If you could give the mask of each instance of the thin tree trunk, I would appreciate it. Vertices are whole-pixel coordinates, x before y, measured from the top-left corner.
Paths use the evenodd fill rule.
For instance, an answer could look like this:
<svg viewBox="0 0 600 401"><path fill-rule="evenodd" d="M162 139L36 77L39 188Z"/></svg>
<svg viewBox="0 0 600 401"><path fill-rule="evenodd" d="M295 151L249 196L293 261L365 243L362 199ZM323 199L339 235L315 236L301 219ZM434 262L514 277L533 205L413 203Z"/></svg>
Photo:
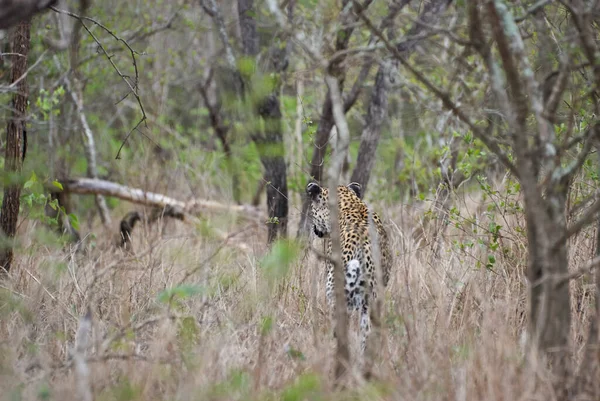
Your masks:
<svg viewBox="0 0 600 401"><path fill-rule="evenodd" d="M284 152L281 113L278 94L280 87L276 87L271 94L259 100L256 106L259 115L264 121L264 130L255 130L250 134L259 151L261 162L265 169L264 177L267 182L267 205L269 217L268 226L268 240L269 244L279 237L287 236L288 201L287 190L287 176ZM233 49L229 41L226 26L220 10L215 0L201 0L201 4L204 9L212 18L225 49L227 63L234 75L234 85L238 100L243 101L252 89L248 84L242 80L242 75L237 66ZM256 61L260 48L260 43L254 13L254 0L238 0L238 9L239 21L242 34L243 51L246 56L254 57ZM280 60L270 60L269 70L280 74L287 66L285 50ZM252 121L245 121L246 125ZM255 114L251 113L250 118Z"/></svg>
<svg viewBox="0 0 600 401"><path fill-rule="evenodd" d="M376 156L376 152L381 135L381 130L388 112L388 94L391 84L392 75L395 69L395 62L388 60L381 64L376 74L375 83L368 107L365 126L361 135L361 141L356 164L350 181L359 183L362 187L362 196L366 193L369 179ZM437 21L442 13L446 10L452 0L435 0L426 4L423 11L419 17L419 21L423 21L425 24L416 22L407 33L406 37L417 37L430 26L436 25ZM391 3L388 16L380 28L384 29L393 28L393 20L396 14L402 9L406 2L402 2L399 4ZM397 46L398 51L408 58L421 39L414 39L400 42Z"/></svg>
<svg viewBox="0 0 600 401"><path fill-rule="evenodd" d="M269 217L268 228L268 245L278 238L285 238L287 234L288 204L287 177L285 158L285 149L283 139L282 116L278 94L279 90L278 85L272 93L258 103L258 114L264 121L264 131L250 134L258 149L261 161L265 169L264 177L267 182L266 188L267 196L267 208ZM256 58L260 50L260 43L256 26L256 20L252 13L254 9L254 0L238 0L238 9L244 54ZM280 59L271 58L268 62L270 71L281 73L286 67L286 55L273 52L274 48L269 50L268 55L278 55Z"/></svg>
<svg viewBox="0 0 600 401"><path fill-rule="evenodd" d="M330 237L331 245L331 260L334 270L334 291L335 301L334 305L335 321L335 336L337 344L335 359L335 376L337 385L343 385L345 376L350 365L350 356L347 331L348 321L345 291L344 287L346 266L342 265L342 255L339 218L339 209L337 191L338 182L349 145L349 132L342 105L340 91L337 78L327 74L326 79L331 97L332 111L338 131L339 136L328 171L328 181L329 195L328 204L330 211L330 217L331 233Z"/></svg>
<svg viewBox="0 0 600 401"><path fill-rule="evenodd" d="M362 133L357 160L350 182L356 182L360 184L362 188L361 195L365 194L373 165L376 157L376 152L381 135L381 128L387 116L388 106L388 92L390 85L390 76L393 70L393 63L390 61L386 61L378 69L375 79L375 84L368 108L365 126Z"/></svg>
<svg viewBox="0 0 600 401"><path fill-rule="evenodd" d="M76 89L72 87L68 78L65 78L66 85L77 111L83 132L84 144L85 151L87 162L87 173L89 178L98 179L96 149L94 137L93 133L87 121L83 108L82 92L78 90L79 94L74 93ZM95 197L96 205L98 208L103 225L109 225L111 222L110 213L107 206L105 198L101 195L97 194Z"/></svg>
<svg viewBox="0 0 600 401"><path fill-rule="evenodd" d="M226 122L223 114L219 97L215 87L211 72L208 77L207 81L203 85L199 85L199 90L209 113L210 122L214 132L221 144L225 156L227 168L232 180L232 195L234 200L237 204L241 204L241 195L238 175L235 166L231 144L231 139L229 134L230 130L230 126Z"/></svg>
<svg viewBox="0 0 600 401"><path fill-rule="evenodd" d="M288 204L287 175L284 153L280 106L278 96L274 93L265 100L259 112L265 123L264 133L252 136L259 150L261 161L265 169L265 173L267 201L267 208L269 217L268 228L268 245L278 238L285 238L287 234Z"/></svg>
<svg viewBox="0 0 600 401"><path fill-rule="evenodd" d="M594 395L600 394L600 384L597 380L600 368L600 355L599 351L600 343L600 332L599 328L600 322L600 271L597 267L594 272L595 282L595 314L591 320L588 337L583 354L583 359L578 369L577 376L573 382L572 395L580 397L587 396L592 399ZM598 218L596 232L596 246L595 253L596 257L600 256L600 218Z"/></svg>
<svg viewBox="0 0 600 401"><path fill-rule="evenodd" d="M19 173L22 169L22 165L26 149L26 141L25 132L28 92L27 79L23 77L27 70L27 63L30 46L30 21L26 20L20 23L13 34L12 43L12 52L22 55L14 57L11 69L11 82L19 81L17 85L17 90L13 96L12 103L12 115L7 124L7 134L5 160L5 172L9 174ZM4 235L8 241L12 241L16 233L20 202L21 184L15 183L5 187L3 200L0 213L0 226ZM13 260L13 243L6 243L0 251L0 265L6 272L10 270Z"/></svg>

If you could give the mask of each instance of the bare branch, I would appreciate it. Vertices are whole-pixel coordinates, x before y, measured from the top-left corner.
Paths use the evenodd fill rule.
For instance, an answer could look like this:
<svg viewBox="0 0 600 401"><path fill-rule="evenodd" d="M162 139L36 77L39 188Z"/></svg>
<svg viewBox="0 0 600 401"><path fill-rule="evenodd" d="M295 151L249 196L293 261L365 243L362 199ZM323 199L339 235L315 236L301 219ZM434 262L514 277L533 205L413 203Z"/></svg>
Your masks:
<svg viewBox="0 0 600 401"><path fill-rule="evenodd" d="M547 274L540 279L530 285L533 287L539 286L551 280L554 288L556 288L569 282L569 281L578 279L586 274L590 273L600 266L600 256L596 255L595 257L590 260L582 267L576 270L570 272L566 274L559 275L553 274Z"/></svg>
<svg viewBox="0 0 600 401"><path fill-rule="evenodd" d="M225 22L219 8L214 0L200 0L200 3L205 12L212 18L225 50L226 56L226 60L230 69L233 71L237 71L237 67L236 58L234 54L232 46L231 46L226 28Z"/></svg>
<svg viewBox="0 0 600 401"><path fill-rule="evenodd" d="M460 108L451 100L449 95L439 89L433 84L420 72L416 69L408 62L394 45L390 43L380 30L377 29L367 16L361 13L360 17L371 31L375 33L386 45L386 47L399 62L420 82L441 101L445 108L449 110L468 126L476 137L482 141L501 161L511 172L516 177L520 176L514 165L505 153L494 139L485 134L483 130L476 126L461 108Z"/></svg>
<svg viewBox="0 0 600 401"><path fill-rule="evenodd" d="M526 12L521 16L515 18L515 22L521 22L531 15L537 12L547 5L555 1L553 0L538 0L536 3L526 10Z"/></svg>
<svg viewBox="0 0 600 401"><path fill-rule="evenodd" d="M565 182L573 177L577 173L584 163L588 156L593 146L593 140L590 139L593 137L598 137L600 127L598 124L588 129L586 137L588 138L583 145L583 149L579 153L574 161L573 161L566 167L562 171L559 175L559 179Z"/></svg>
<svg viewBox="0 0 600 401"><path fill-rule="evenodd" d="M86 31L93 39L118 75L126 84L136 99L140 109L142 116L140 120L131 131L127 134L116 155L116 159L120 159L120 153L131 133L135 130L147 119L143 104L139 95L138 89L139 79L139 74L136 56L140 54L131 47L128 42L120 37L104 25L93 18L78 15L68 11L58 9L52 6L51 9L58 13L67 15L78 20ZM88 21L98 26L119 42L123 43L130 53L135 75L133 85L130 81L120 70L114 62L112 57L93 32L89 28L84 21Z"/></svg>
<svg viewBox="0 0 600 401"><path fill-rule="evenodd" d="M78 194L100 194L125 200L133 203L162 208L169 206L179 208L191 214L196 214L205 209L223 212L238 213L252 219L264 219L262 212L257 208L246 205L230 205L208 200L194 199L190 201L186 202L164 195L145 191L141 189L129 187L112 182L98 179L82 178L66 179L62 184L65 191Z"/></svg>

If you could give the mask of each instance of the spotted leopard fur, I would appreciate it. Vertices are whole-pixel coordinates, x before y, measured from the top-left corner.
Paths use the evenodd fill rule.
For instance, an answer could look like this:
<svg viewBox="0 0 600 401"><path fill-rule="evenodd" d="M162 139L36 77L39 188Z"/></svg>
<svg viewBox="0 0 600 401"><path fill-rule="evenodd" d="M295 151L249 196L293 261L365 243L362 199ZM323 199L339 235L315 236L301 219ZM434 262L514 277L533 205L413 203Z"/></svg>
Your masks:
<svg viewBox="0 0 600 401"><path fill-rule="evenodd" d="M376 295L377 286L369 227L368 216L368 207L361 199L361 186L357 183L352 183L346 186L338 186L338 202L340 235L342 255L342 262L345 267L345 294L349 311L358 310L360 314L361 344L361 351L364 352L368 335L370 331L369 298ZM319 237L325 239L327 256L331 256L331 240L329 236L331 229L330 213L328 206L328 190L311 181L306 187L306 191L311 200L311 208L314 233ZM378 215L373 212L372 217L377 233L378 244L380 251L380 260L382 271L383 285L387 286L389 280L392 261L392 257L387 233ZM327 262L327 272L326 295L329 304L333 309L334 299L334 288L333 267L332 263Z"/></svg>

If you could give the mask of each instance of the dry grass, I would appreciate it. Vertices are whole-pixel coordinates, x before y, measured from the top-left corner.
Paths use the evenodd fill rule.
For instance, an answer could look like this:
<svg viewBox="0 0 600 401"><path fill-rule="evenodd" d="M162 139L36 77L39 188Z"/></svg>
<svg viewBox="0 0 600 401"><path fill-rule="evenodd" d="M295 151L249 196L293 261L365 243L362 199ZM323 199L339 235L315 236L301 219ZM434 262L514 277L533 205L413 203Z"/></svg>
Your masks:
<svg viewBox="0 0 600 401"><path fill-rule="evenodd" d="M254 251L249 255L210 236L210 227L193 227L180 222L137 228L133 256L114 249L107 233L98 228L96 244L82 255L59 251L36 240L43 228L32 222L22 225L21 236L27 247L0 293L0 386L3 399L82 399L82 378L76 367L75 339L88 306L91 310L91 328L83 361L88 363L90 389L95 400L300 400L304 399L433 400L552 400L547 371L526 364L520 342L524 324L526 282L523 276L526 253L516 230L518 219L509 221L503 246L510 250L497 260L493 271L475 267L475 259L487 257L477 246L462 252L453 244L475 234L450 227L440 234L438 252L431 243L436 224L414 231L423 219L422 210L394 206L374 205L387 217L393 246L396 251L395 268L384 304L385 345L375 366L378 382L369 385L357 378L356 386L341 393L331 389L331 360L334 348L324 297L323 268L312 255L303 255L292 265L287 277L271 286L259 262L264 252L264 231L251 227L233 239L250 245ZM579 350L586 336L591 297L583 282L573 283L574 343ZM572 269L582 265L591 256L593 239L580 235L571 246ZM179 284L183 278L193 294L179 300L160 300L159 294ZM224 231L235 232L246 228L230 218L212 216L206 221ZM480 200L468 198L460 203L462 213L482 215ZM358 351L356 315L352 317L352 356ZM273 320L270 331L265 326L267 316Z"/></svg>

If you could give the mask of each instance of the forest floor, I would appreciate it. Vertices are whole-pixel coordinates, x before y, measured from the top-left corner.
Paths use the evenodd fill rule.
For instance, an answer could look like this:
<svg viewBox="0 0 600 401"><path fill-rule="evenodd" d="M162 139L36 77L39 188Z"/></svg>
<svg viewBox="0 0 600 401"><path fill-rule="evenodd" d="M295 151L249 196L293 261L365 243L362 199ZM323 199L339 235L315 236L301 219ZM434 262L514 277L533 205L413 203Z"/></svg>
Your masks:
<svg viewBox="0 0 600 401"><path fill-rule="evenodd" d="M0 391L2 399L46 399L147 400L350 400L518 400L551 399L550 381L544 368L526 363L523 334L526 323L526 243L517 218L508 218L502 223L501 252L487 268L489 250L476 241L481 232L475 229L485 219L479 196L462 202L458 213L477 218L468 224L451 224L444 229L438 220L426 220L428 206L415 207L374 203L387 225L395 255L394 268L384 301L384 342L375 365L377 381L366 384L355 369L355 386L339 392L332 388L333 341L324 294L324 267L311 252L284 246L265 257L266 230L241 218L206 215L200 225L171 220L135 228L132 253L125 252L113 246L117 220L109 231L97 226L95 238L90 235L86 252L78 253L60 250L43 242L43 224L25 220L20 231L23 246L9 280L0 289ZM593 309L584 279L573 282L573 344L579 351L587 335L589 316ZM578 268L594 254L592 230L574 239L570 249L571 268ZM352 358L358 368L358 317L354 313L350 324ZM298 216L294 207L289 232L295 234ZM82 318L90 308L90 328ZM236 234L224 242L222 233ZM314 238L313 247L320 249L321 241ZM283 266L288 258L291 262L287 272Z"/></svg>

